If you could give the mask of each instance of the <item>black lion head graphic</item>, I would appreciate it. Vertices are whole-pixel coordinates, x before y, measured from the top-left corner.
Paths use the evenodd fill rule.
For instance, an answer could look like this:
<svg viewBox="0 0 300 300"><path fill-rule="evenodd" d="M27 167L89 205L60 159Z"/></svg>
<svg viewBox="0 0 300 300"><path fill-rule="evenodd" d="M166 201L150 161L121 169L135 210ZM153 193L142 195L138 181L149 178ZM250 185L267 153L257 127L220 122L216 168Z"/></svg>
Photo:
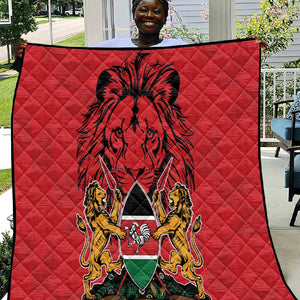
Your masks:
<svg viewBox="0 0 300 300"><path fill-rule="evenodd" d="M102 182L104 178L98 157L101 156L110 170L117 183L118 188L126 194L135 181L139 182L149 194L156 190L156 183L169 160L173 156L173 162L168 179L168 188L178 181L183 182L189 188L194 188L194 175L193 158L191 153L192 145L189 138L193 133L185 124L185 119L179 106L176 102L180 84L180 78L178 73L170 64L162 65L158 63L152 63L147 59L148 53L139 52L133 61L125 61L121 66L114 66L103 71L100 75L97 83L96 92L97 99L90 106L79 129L78 146L77 156L79 161L78 170L79 175L78 184L83 190L91 182L95 180Z"/></svg>

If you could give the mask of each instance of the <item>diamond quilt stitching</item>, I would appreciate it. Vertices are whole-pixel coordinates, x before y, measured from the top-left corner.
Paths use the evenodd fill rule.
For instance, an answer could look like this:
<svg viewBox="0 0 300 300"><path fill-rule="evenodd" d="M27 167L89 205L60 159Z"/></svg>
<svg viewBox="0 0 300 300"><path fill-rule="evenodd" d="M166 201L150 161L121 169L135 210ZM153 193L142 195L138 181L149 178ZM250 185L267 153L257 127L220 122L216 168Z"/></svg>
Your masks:
<svg viewBox="0 0 300 300"><path fill-rule="evenodd" d="M294 299L282 280L270 241L266 224L259 170L258 149L258 65L259 53L252 40L169 49L149 50L151 61L171 64L180 72L180 87L178 102L187 117L186 124L195 135L190 138L194 146L195 176L196 189L192 194L194 216L201 214L202 229L196 236L196 242L204 258L204 265L199 272L203 276L205 289L213 299L279 299ZM139 51L75 49L28 45L15 101L13 116L13 136L16 220L16 238L10 299L81 299L83 292L82 277L85 273L79 263L79 255L82 249L82 236L76 227L76 214L83 214L83 193L77 188L77 129L81 126L82 114L87 112L88 107L95 99L95 89L98 76L104 70L114 65L120 65L126 59L133 59ZM168 259L171 244L167 238L161 252L163 258ZM118 244L114 241L109 245L114 260L118 258ZM175 275L186 284L190 281ZM141 160L132 153L132 159Z"/></svg>

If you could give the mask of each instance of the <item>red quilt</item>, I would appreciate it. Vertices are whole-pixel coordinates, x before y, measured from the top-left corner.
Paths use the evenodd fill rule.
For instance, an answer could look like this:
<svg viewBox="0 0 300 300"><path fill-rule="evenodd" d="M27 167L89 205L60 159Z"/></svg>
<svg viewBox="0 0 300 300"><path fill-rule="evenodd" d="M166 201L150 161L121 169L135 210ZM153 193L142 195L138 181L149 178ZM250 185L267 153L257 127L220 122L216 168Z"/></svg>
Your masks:
<svg viewBox="0 0 300 300"><path fill-rule="evenodd" d="M79 49L31 45L27 46L13 107L13 160L15 219L15 243L10 294L10 300L41 299L228 299L286 300L294 298L282 278L271 243L266 220L259 160L259 86L260 49L252 39L221 43L154 49Z"/></svg>

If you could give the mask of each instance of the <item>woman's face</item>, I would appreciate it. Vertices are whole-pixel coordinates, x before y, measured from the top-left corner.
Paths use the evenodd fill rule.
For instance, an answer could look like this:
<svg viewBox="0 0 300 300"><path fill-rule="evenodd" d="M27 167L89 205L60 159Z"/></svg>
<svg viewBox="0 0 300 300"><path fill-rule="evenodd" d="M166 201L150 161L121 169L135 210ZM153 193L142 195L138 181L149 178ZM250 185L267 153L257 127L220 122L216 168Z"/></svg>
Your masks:
<svg viewBox="0 0 300 300"><path fill-rule="evenodd" d="M166 19L164 9L160 1L158 0L142 0L137 6L135 13L135 22L138 30L144 34L151 35L159 33L161 29L166 22Z"/></svg>

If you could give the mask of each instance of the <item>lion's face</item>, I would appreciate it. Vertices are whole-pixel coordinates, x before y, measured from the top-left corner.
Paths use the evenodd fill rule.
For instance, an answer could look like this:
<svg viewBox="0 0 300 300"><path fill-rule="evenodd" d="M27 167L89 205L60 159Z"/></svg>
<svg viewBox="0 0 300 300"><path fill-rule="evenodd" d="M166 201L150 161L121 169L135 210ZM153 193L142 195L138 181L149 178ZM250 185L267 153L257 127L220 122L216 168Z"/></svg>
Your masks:
<svg viewBox="0 0 300 300"><path fill-rule="evenodd" d="M185 123L185 118L177 101L180 83L179 73L170 65L164 65L146 60L149 53L139 53L133 61L126 60L123 64L103 71L98 78L96 90L96 99L90 106L78 131L79 132L77 153L78 161L78 185L84 189L92 180L97 180L101 186L108 186L100 165L99 156L103 159L115 180L119 189L126 194L137 180L150 195L156 188L156 184L163 171L171 158L173 158L172 164L167 181L167 186L171 187L174 182L182 182L189 187L194 187L194 177L193 156L191 152L193 147L189 138L193 133Z"/></svg>
<svg viewBox="0 0 300 300"><path fill-rule="evenodd" d="M173 188L169 193L169 205L170 209L176 208L178 207L181 200L181 199L180 195L181 196L179 192L179 189L177 188Z"/></svg>
<svg viewBox="0 0 300 300"><path fill-rule="evenodd" d="M190 199L188 191L184 186L179 183L176 183L174 188L169 192L169 207L171 210L176 208L177 212L181 211L181 210L184 206L189 208L192 205Z"/></svg>
<svg viewBox="0 0 300 300"><path fill-rule="evenodd" d="M94 197L95 203L96 203L98 207L106 208L107 204L106 197L106 193L101 187L97 187L96 189L95 187L95 199Z"/></svg>
<svg viewBox="0 0 300 300"><path fill-rule="evenodd" d="M131 96L127 96L123 101L118 104L108 120L107 127L105 133L108 144L106 155L109 160L112 167L112 174L125 191L128 191L136 180L143 186L149 188L152 183L155 176L155 172L160 166L167 153L162 146L163 144L164 130L159 117L152 102L145 96L141 96L136 100Z"/></svg>

